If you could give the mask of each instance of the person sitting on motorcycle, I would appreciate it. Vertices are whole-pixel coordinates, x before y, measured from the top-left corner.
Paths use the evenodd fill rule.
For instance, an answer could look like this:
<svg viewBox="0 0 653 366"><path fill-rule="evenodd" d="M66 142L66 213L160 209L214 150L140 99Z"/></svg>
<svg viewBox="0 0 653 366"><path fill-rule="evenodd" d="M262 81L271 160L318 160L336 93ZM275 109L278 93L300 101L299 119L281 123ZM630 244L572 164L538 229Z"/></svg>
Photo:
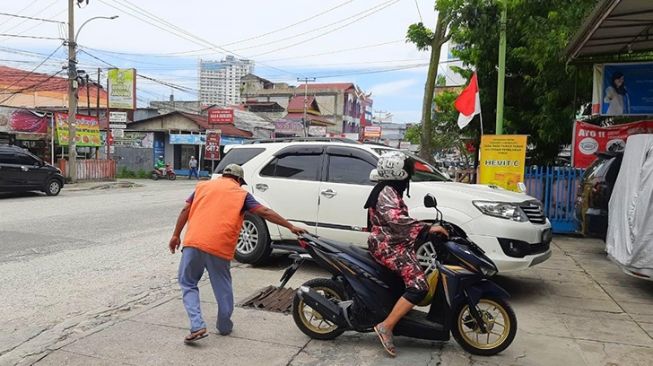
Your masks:
<svg viewBox="0 0 653 366"><path fill-rule="evenodd" d="M443 227L417 221L409 216L407 207L403 200L404 191L409 194L409 187L410 179L414 171L414 160L400 152L390 152L382 155L377 164L377 169L372 174L378 183L373 189L364 207L368 210L369 223L371 234L368 240L369 251L376 261L396 273L403 279L406 289L405 293L397 302L390 313L384 321L376 325L374 329L386 351L394 357L396 353L392 335L394 327L399 321L406 314L428 294L428 283L424 272L421 268L416 255L416 243L423 241L430 234L448 236L448 232Z"/></svg>
<svg viewBox="0 0 653 366"><path fill-rule="evenodd" d="M166 174L166 165L163 156L159 156L158 160L155 163L155 171L159 174L163 176Z"/></svg>

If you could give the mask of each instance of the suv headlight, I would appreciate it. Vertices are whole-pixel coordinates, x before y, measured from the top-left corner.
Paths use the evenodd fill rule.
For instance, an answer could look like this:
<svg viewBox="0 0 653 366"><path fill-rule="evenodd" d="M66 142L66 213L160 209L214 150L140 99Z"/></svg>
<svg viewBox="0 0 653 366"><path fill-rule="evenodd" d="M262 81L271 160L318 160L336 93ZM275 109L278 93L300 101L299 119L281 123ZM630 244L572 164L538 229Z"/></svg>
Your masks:
<svg viewBox="0 0 653 366"><path fill-rule="evenodd" d="M473 201L474 206L485 215L511 220L519 222L524 222L528 221L528 218L518 204L512 203L499 202L481 201Z"/></svg>

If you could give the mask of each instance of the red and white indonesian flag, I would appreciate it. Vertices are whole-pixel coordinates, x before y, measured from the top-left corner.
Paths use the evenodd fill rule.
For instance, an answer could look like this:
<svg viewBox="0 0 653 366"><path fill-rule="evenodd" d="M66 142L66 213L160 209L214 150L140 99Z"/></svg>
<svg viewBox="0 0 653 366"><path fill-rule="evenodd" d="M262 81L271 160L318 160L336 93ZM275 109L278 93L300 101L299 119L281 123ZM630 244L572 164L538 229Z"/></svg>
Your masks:
<svg viewBox="0 0 653 366"><path fill-rule="evenodd" d="M474 116L481 113L481 109L477 77L476 73L474 73L468 85L461 93L455 101L454 106L459 112L458 125L461 129L468 125Z"/></svg>

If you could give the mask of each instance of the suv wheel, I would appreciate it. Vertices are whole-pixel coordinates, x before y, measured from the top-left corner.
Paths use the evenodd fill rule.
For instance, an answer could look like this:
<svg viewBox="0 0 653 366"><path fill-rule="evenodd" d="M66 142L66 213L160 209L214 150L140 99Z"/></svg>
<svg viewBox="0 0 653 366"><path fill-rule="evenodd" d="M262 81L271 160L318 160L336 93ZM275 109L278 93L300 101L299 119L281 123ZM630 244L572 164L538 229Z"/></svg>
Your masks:
<svg viewBox="0 0 653 366"><path fill-rule="evenodd" d="M45 191L46 195L51 196L55 196L59 194L61 190L61 183L56 179L52 179L50 180L49 180L45 188Z"/></svg>
<svg viewBox="0 0 653 366"><path fill-rule="evenodd" d="M428 276L436 267L436 254L434 245L430 241L426 241L417 248L416 253L418 261L420 266Z"/></svg>
<svg viewBox="0 0 653 366"><path fill-rule="evenodd" d="M236 249L235 257L239 262L254 265L260 264L266 261L269 257L272 250L270 240L265 221L256 215L246 212Z"/></svg>

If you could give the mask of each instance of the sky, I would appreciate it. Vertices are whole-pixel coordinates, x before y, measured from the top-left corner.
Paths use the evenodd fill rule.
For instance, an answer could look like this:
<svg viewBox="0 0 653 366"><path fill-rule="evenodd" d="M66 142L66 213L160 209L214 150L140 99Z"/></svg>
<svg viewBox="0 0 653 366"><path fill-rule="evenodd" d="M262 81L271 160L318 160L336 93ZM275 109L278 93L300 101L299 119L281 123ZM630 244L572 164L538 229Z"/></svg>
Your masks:
<svg viewBox="0 0 653 366"><path fill-rule="evenodd" d="M172 92L177 100L197 100L198 76L198 59L220 60L227 55L255 60L255 74L272 81L298 84L297 78L316 77L318 82L353 82L366 92L371 92L375 111L392 112L394 122L406 123L419 121L429 53L419 51L411 44L404 41L409 24L421 21L432 27L435 22L434 0L327 0L317 1L295 0L246 0L234 1L184 0L90 0L75 11L76 30L89 18L119 16L116 20L97 19L87 23L79 33L78 67L97 77L97 67L135 67L137 72L160 82L139 78L137 82L139 106L146 106L149 101L167 99ZM38 72L51 73L60 71L66 60L67 50L59 39L67 34L66 24L0 15L0 64ZM67 0L26 0L22 1L4 1L0 12L63 22L67 21ZM36 39L27 37L44 37L48 39Z"/></svg>

